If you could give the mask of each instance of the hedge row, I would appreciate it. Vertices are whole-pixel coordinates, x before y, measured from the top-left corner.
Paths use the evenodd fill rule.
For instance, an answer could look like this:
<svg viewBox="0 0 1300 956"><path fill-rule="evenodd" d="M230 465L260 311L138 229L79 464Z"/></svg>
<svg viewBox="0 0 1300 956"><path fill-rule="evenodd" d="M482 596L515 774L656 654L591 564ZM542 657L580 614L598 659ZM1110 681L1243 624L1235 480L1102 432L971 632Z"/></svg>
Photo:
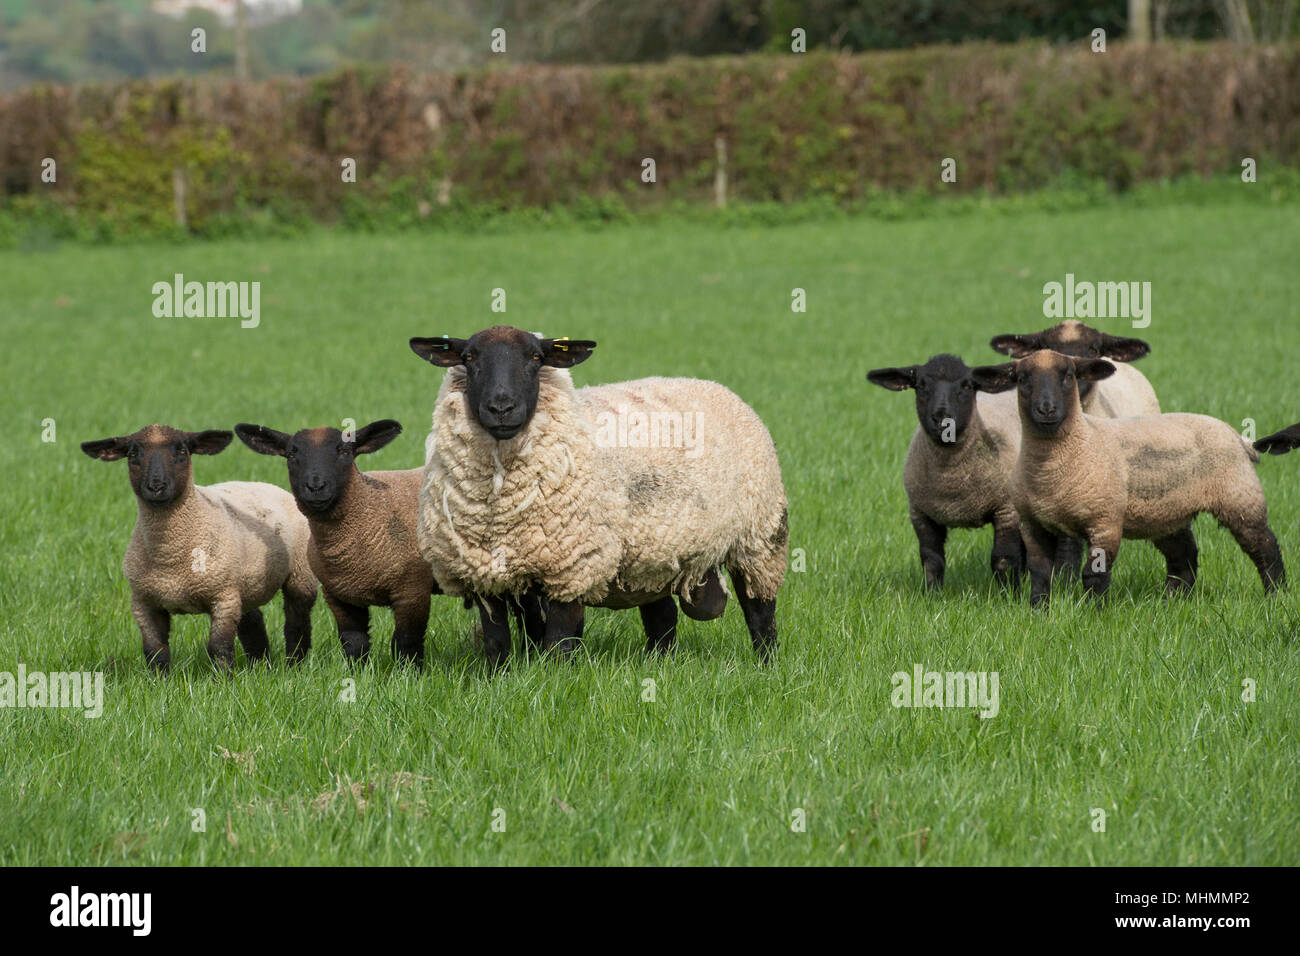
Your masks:
<svg viewBox="0 0 1300 956"><path fill-rule="evenodd" d="M1079 47L969 45L863 55L798 54L680 61L637 67L524 67L433 75L367 68L315 79L280 79L248 85L212 80L144 82L108 87L33 87L0 98L0 204L19 209L55 202L67 213L128 234L175 229L177 177L183 185L186 228L201 233L244 216L363 221L395 209L425 217L450 204L505 207L614 202L633 207L673 200L704 203L714 198L718 138L725 142L728 197L739 201L858 200L879 190L1019 191L1077 176L1123 189L1138 181L1239 169L1242 158L1295 163L1300 154L1300 46L1245 49L1227 44L1178 43L1140 49L1114 45L1104 55ZM957 183L939 183L943 158L956 159ZM357 183L342 182L342 159L356 160ZM57 182L42 182L42 159L57 161ZM643 159L655 159L656 183L642 182Z"/></svg>

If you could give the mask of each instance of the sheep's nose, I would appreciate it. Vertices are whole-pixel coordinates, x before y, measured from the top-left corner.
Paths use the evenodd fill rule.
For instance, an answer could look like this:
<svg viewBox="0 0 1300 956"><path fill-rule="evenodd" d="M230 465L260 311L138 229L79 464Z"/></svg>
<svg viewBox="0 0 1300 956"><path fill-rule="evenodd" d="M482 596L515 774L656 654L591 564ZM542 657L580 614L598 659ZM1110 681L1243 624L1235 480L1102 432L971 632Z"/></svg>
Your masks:
<svg viewBox="0 0 1300 956"><path fill-rule="evenodd" d="M324 490L326 483L322 477L314 475L308 477L304 483L304 488L309 492L317 493Z"/></svg>
<svg viewBox="0 0 1300 956"><path fill-rule="evenodd" d="M153 492L161 492L165 487L165 480L157 476L152 476L146 481L145 486L146 490Z"/></svg>
<svg viewBox="0 0 1300 956"><path fill-rule="evenodd" d="M1048 400L1042 400L1035 404L1035 410L1042 416L1051 416L1056 415L1057 407L1055 402Z"/></svg>
<svg viewBox="0 0 1300 956"><path fill-rule="evenodd" d="M503 416L515 410L516 406L516 402L512 399L506 396L498 396L489 400L486 405L488 411L494 415Z"/></svg>

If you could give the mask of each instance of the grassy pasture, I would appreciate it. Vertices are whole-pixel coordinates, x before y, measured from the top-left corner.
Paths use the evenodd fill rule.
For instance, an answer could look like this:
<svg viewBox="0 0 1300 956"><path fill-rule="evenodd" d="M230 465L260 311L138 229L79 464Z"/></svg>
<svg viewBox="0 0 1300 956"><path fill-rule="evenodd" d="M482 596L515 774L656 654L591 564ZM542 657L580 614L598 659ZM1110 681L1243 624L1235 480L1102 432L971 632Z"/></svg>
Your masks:
<svg viewBox="0 0 1300 956"><path fill-rule="evenodd" d="M1201 411L1265 433L1299 420L1296 209L1242 203L894 222L855 219L729 231L685 223L477 236L316 234L300 240L51 249L0 254L1 367L12 430L0 449L0 669L104 671L105 711L96 721L65 710L0 710L0 864L750 863L755 864L1293 864L1300 860L1300 655L1295 594L1265 603L1255 571L1224 530L1198 520L1202 578L1190 599L1162 601L1163 564L1150 544L1122 547L1108 606L1098 612L1067 590L1043 613L994 588L987 567L990 530L952 533L946 592L925 596L900 478L913 402L868 385L864 372L952 350L973 364L1000 360L986 345L992 334L1042 328L1042 283L1065 278L1151 281L1153 353L1141 363L1168 411ZM315 646L303 667L284 668L279 599L267 610L274 664L214 680L205 656L206 618L173 621L174 672L163 680L146 673L119 565L136 512L123 466L90 461L77 444L159 421L194 430L252 421L281 429L396 417L407 431L367 463L372 469L418 466L439 374L407 350L409 335L466 334L502 318L521 327L600 341L594 357L574 373L579 385L661 373L717 378L762 414L780 449L791 506L791 542L806 558L780 596L781 654L772 667L757 666L735 601L717 623L682 622L673 659L647 659L636 614L590 611L584 650L569 664L517 656L507 671L492 677L470 643L471 616L450 600L435 601L422 674L392 666L387 611L374 612L375 654L356 678L356 702L339 700L348 671L323 601L315 607ZM243 330L235 319L154 319L150 286L180 271L188 278L261 281L261 327ZM1001 713L890 707L891 673L925 669L1000 673ZM1277 535L1293 574L1300 574L1300 455L1260 463ZM196 459L196 480L287 480L283 464L235 444L218 457ZM507 290L507 315L488 310L495 287ZM790 311L793 288L807 290L807 313ZM56 442L40 441L44 418L56 419ZM1257 701L1241 700L1244 678L1257 681ZM1093 808L1106 810L1106 832L1093 832ZM795 808L806 811L806 832L791 831Z"/></svg>

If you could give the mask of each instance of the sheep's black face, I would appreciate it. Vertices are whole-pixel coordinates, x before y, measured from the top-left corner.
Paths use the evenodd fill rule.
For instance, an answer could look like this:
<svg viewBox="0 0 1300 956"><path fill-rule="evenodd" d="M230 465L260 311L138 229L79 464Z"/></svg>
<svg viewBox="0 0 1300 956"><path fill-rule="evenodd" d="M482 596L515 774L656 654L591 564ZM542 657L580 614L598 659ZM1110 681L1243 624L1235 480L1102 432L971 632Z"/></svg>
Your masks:
<svg viewBox="0 0 1300 956"><path fill-rule="evenodd" d="M303 429L291 435L261 426L242 423L236 426L235 433L249 447L262 454L279 455L286 459L291 489L300 511L308 517L325 518L333 511L356 476L355 456L376 451L392 441L401 431L400 423L392 420L380 420L365 426L353 434L329 427Z"/></svg>
<svg viewBox="0 0 1300 956"><path fill-rule="evenodd" d="M1054 326L1036 333L998 335L989 342L994 350L1019 359L1041 350L1050 350L1072 358L1088 360L1102 358L1123 362L1136 361L1149 353L1150 345L1142 339L1113 336L1088 326L1077 320L1066 320ZM1095 383L1090 381L1077 383L1080 399L1086 399Z"/></svg>
<svg viewBox="0 0 1300 956"><path fill-rule="evenodd" d="M345 440L342 431L334 428L316 428L302 430L294 434L285 449L291 490L303 513L320 515L333 509L355 469L354 442Z"/></svg>
<svg viewBox="0 0 1300 956"><path fill-rule="evenodd" d="M1058 431L1067 416L1079 402L1073 360L1059 353L1047 351L1037 353L1017 364L1017 386L1020 404L1025 418L1039 435L1053 435Z"/></svg>
<svg viewBox="0 0 1300 956"><path fill-rule="evenodd" d="M587 340L542 339L528 332L506 326L497 326L477 333L468 340L448 338L412 338L409 345L416 354L436 365L444 367L463 366L466 374L466 402L477 423L497 440L507 440L519 434L532 419L538 402L540 371L543 366L570 367L588 358L597 343Z"/></svg>
<svg viewBox="0 0 1300 956"><path fill-rule="evenodd" d="M225 448L234 436L228 431L183 432L165 425L150 425L130 435L83 443L81 447L88 456L111 462L126 457L131 485L137 497L148 505L162 507L170 504L192 485L191 454L216 454Z"/></svg>
<svg viewBox="0 0 1300 956"><path fill-rule="evenodd" d="M1077 359L1049 350L1039 350L1016 362L978 368L972 373L982 389L994 392L1017 388L1022 425L1040 437L1052 437L1060 432L1065 423L1079 414L1079 385L1099 381L1114 373L1115 365L1101 359Z"/></svg>
<svg viewBox="0 0 1300 956"><path fill-rule="evenodd" d="M938 355L931 358L925 365L874 370L868 374L869 381L892 390L914 389L919 424L930 439L939 445L948 446L960 443L974 413L978 387L971 374L972 370L957 357L950 355Z"/></svg>
<svg viewBox="0 0 1300 956"><path fill-rule="evenodd" d="M531 419L535 412L538 399L539 377L543 357L539 340L526 333L516 336L493 338L480 334L472 338L462 357L467 376L467 403L480 425L498 440L506 440L518 434Z"/></svg>

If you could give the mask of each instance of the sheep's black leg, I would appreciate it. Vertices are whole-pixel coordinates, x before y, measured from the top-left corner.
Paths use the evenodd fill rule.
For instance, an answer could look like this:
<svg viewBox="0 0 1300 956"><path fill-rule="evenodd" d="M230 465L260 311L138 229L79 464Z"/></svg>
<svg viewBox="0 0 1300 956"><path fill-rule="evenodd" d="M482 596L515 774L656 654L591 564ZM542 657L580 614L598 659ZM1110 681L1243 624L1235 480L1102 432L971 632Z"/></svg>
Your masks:
<svg viewBox="0 0 1300 956"><path fill-rule="evenodd" d="M345 654L350 663L363 664L367 660L371 642L369 631L369 607L346 603L326 590L325 595L326 603L335 619L341 644Z"/></svg>
<svg viewBox="0 0 1300 956"><path fill-rule="evenodd" d="M510 613L506 598L498 596L476 596L476 602L479 608L481 625L483 633L483 648L489 664L495 669L500 667L508 658L511 646L510 623Z"/></svg>
<svg viewBox="0 0 1300 956"><path fill-rule="evenodd" d="M1061 534L1058 538L1053 563L1053 576L1059 582L1065 582L1079 577L1081 561L1083 554L1085 542L1081 539Z"/></svg>
<svg viewBox="0 0 1300 956"><path fill-rule="evenodd" d="M543 650L554 650L561 656L569 656L578 647L578 636L582 629L584 617L583 605L578 602L559 602L552 600L548 602L545 636L543 642Z"/></svg>
<svg viewBox="0 0 1300 956"><path fill-rule="evenodd" d="M1283 560L1275 537L1267 524L1265 515L1243 517L1239 515L1227 514L1221 516L1216 514L1221 524L1227 527L1239 545L1256 566L1266 594L1285 587L1286 581Z"/></svg>
<svg viewBox="0 0 1300 956"><path fill-rule="evenodd" d="M1085 591L1100 605L1110 586L1113 567L1121 541L1121 534L1117 528L1099 528L1089 530L1087 537L1087 550L1084 556L1082 579Z"/></svg>
<svg viewBox="0 0 1300 956"><path fill-rule="evenodd" d="M1198 567L1198 549L1191 527L1189 526L1162 539L1153 540L1153 545L1164 555L1167 565L1166 588L1166 596L1171 596L1191 590L1196 580Z"/></svg>
<svg viewBox="0 0 1300 956"><path fill-rule="evenodd" d="M1020 534L1018 517L1013 513L1007 515L994 515L991 520L994 526L994 538L991 556L991 567L995 580L1004 587L1014 586L1024 570L1024 546Z"/></svg>
<svg viewBox="0 0 1300 956"><path fill-rule="evenodd" d="M254 608L243 614L237 625L237 635L246 655L250 661L263 660L267 657L269 649L269 641L261 609Z"/></svg>
<svg viewBox="0 0 1300 956"><path fill-rule="evenodd" d="M942 588L946 566L945 555L946 528L919 512L911 511L910 516L919 544L920 558L924 573L926 588L936 590Z"/></svg>
<svg viewBox="0 0 1300 956"><path fill-rule="evenodd" d="M546 621L546 600L543 593L537 589L532 589L516 599L526 641L530 647L540 649L545 639Z"/></svg>
<svg viewBox="0 0 1300 956"><path fill-rule="evenodd" d="M316 599L316 591L314 583L310 591L302 592L291 591L287 587L282 591L285 619L284 632L286 659L289 663L299 663L310 649L312 632L311 619L311 612Z"/></svg>
<svg viewBox="0 0 1300 956"><path fill-rule="evenodd" d="M647 640L647 653L666 653L672 651L675 642L678 616L676 602L669 596L638 607Z"/></svg>
<svg viewBox="0 0 1300 956"><path fill-rule="evenodd" d="M694 620L701 621L713 620L722 615L727 603L727 593L723 585L719 572L716 568L709 571L699 586L690 589L689 593L679 597L681 608L686 615Z"/></svg>
<svg viewBox="0 0 1300 956"><path fill-rule="evenodd" d="M430 595L421 594L409 600L394 603L393 610L395 627L392 642L392 652L395 660L412 663L417 667L423 666L425 637L430 609Z"/></svg>
<svg viewBox="0 0 1300 956"><path fill-rule="evenodd" d="M1030 602L1031 606L1044 605L1049 602L1052 584L1053 561L1057 550L1057 536L1028 519L1022 517L1020 525L1021 535L1025 546L1031 585Z"/></svg>
<svg viewBox="0 0 1300 956"><path fill-rule="evenodd" d="M169 669L171 658L169 644L170 614L165 610L147 605L133 599L132 606L132 614L137 623L141 633L143 650L147 664L153 669L164 672Z"/></svg>
<svg viewBox="0 0 1300 956"><path fill-rule="evenodd" d="M729 569L736 596L744 615L755 651L761 662L769 661L778 644L777 629L775 617L776 605L775 599L761 599L750 596L743 572L738 568L733 567Z"/></svg>
<svg viewBox="0 0 1300 956"><path fill-rule="evenodd" d="M234 655L234 645L240 620L243 616L241 600L237 594L214 605L209 613L211 617L209 638L207 648L211 660L220 670L229 671L233 665Z"/></svg>

